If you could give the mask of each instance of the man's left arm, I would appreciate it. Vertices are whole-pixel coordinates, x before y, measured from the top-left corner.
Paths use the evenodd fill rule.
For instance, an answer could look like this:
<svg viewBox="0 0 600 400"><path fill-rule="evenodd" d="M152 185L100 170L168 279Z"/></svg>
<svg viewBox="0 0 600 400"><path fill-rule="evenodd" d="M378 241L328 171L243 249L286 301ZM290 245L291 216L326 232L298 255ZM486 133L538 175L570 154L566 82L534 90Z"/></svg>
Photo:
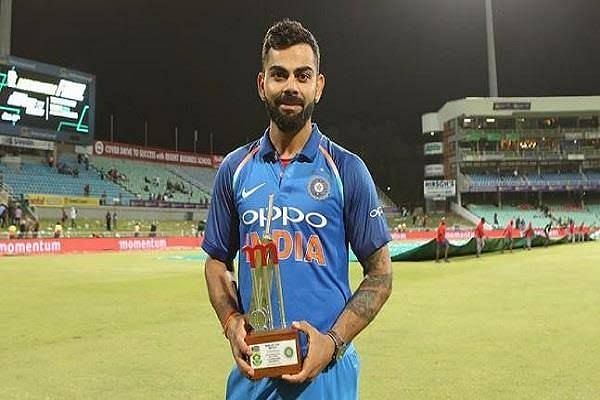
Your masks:
<svg viewBox="0 0 600 400"><path fill-rule="evenodd" d="M331 363L336 352L336 346L341 344L345 345L351 341L373 320L389 297L392 290L392 275L391 262L387 243L361 262L365 276L357 289L339 316L332 329L327 333L320 332L305 321L295 322L291 325L309 336L309 352L304 362L302 371L294 375L283 375L282 379L294 383L300 383L311 380Z"/></svg>
<svg viewBox="0 0 600 400"><path fill-rule="evenodd" d="M375 317L391 294L392 286L392 276L391 261L387 244L391 238L383 212L380 206L374 183L364 163L358 157L347 160L344 171L344 217L346 224L346 237L363 266L364 278L337 318L332 328L327 332L320 332L305 321L294 323L293 326L307 334L309 339L309 350L301 372L295 375L285 375L281 378L291 382L299 383L313 378L329 365L337 351L356 337Z"/></svg>
<svg viewBox="0 0 600 400"><path fill-rule="evenodd" d="M379 312L391 294L392 288L392 272L391 261L387 244L377 250L363 261L361 261L364 273L364 278L335 323L331 331L335 335L345 343L351 342L375 317Z"/></svg>

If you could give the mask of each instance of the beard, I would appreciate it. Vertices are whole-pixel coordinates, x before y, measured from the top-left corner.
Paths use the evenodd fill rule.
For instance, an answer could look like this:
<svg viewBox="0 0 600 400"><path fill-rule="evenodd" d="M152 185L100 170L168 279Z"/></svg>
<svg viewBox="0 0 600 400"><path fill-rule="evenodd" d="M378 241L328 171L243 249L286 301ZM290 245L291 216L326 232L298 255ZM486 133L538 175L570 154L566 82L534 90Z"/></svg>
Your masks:
<svg viewBox="0 0 600 400"><path fill-rule="evenodd" d="M272 101L265 99L264 104L268 116L277 126L284 133L295 135L304 127L306 123L311 117L315 107L314 99L311 103L306 104L299 98L295 96L291 96L284 93ZM279 107L281 104L296 105L302 106L302 110L296 114L286 114L281 112Z"/></svg>

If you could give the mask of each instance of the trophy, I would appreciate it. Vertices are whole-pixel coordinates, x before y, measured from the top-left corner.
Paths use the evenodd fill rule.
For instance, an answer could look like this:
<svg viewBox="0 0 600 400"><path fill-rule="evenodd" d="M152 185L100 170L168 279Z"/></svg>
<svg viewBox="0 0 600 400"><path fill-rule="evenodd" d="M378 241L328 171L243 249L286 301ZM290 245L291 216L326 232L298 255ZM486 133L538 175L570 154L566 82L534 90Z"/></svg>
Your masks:
<svg viewBox="0 0 600 400"><path fill-rule="evenodd" d="M271 223L273 216L273 207L274 195L270 194L268 200L267 218L264 235L256 246L247 245L241 249L248 256L251 270L252 294L248 317L248 321L252 328L245 340L252 352L249 361L255 372L253 379L260 379L266 377L278 377L284 374L292 374L300 372L302 365L298 332L288 327L286 320L283 297L283 291L279 266L277 246L273 241L271 235ZM279 325L275 326L273 315L274 301L277 305L279 316Z"/></svg>

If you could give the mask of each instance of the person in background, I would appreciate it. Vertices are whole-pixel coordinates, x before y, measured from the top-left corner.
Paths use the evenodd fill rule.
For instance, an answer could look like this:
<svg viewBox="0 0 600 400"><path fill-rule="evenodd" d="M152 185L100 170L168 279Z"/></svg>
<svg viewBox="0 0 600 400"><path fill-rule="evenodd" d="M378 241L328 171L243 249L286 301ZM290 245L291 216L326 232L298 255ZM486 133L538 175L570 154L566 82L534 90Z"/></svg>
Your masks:
<svg viewBox="0 0 600 400"><path fill-rule="evenodd" d="M6 227L6 226L8 222L8 207L6 204L2 203L0 203L0 227L2 228Z"/></svg>
<svg viewBox="0 0 600 400"><path fill-rule="evenodd" d="M534 234L534 230L530 221L524 233L525 234L526 242L526 248L527 250L531 250L532 246L532 241Z"/></svg>
<svg viewBox="0 0 600 400"><path fill-rule="evenodd" d="M199 220L198 225L197 223L196 237L201 236L203 235L206 227L206 220Z"/></svg>
<svg viewBox="0 0 600 400"><path fill-rule="evenodd" d="M503 232L503 243L501 252L504 253L504 249L508 248L512 254L513 246L513 233L514 223L512 219L511 219L505 228Z"/></svg>
<svg viewBox="0 0 600 400"><path fill-rule="evenodd" d="M484 249L485 243L485 232L484 228L485 222L485 218L482 217L475 230L476 250L476 257L480 257L483 247Z"/></svg>
<svg viewBox="0 0 600 400"><path fill-rule="evenodd" d="M569 226L568 230L569 234L569 240L571 243L575 243L576 239L575 232L575 226L574 221L575 220L571 219L569 221Z"/></svg>
<svg viewBox="0 0 600 400"><path fill-rule="evenodd" d="M150 226L150 227L149 237L156 237L157 235L157 223L154 221L153 221Z"/></svg>
<svg viewBox="0 0 600 400"><path fill-rule="evenodd" d="M141 227L139 222L135 222L137 223L134 226L134 237L136 237L136 238L140 236L140 233Z"/></svg>
<svg viewBox="0 0 600 400"><path fill-rule="evenodd" d="M546 247L548 246L550 241L550 237L549 237L552 227L552 221L549 222L549 223L545 225L544 230L545 239L544 243L544 247Z"/></svg>
<svg viewBox="0 0 600 400"><path fill-rule="evenodd" d="M61 223L59 222L61 221L57 221L54 228L54 238L59 238L62 236L63 228Z"/></svg>
<svg viewBox="0 0 600 400"><path fill-rule="evenodd" d="M17 205L14 211L14 215L13 222L14 225L19 226L21 221L23 211L22 210L20 205Z"/></svg>
<svg viewBox="0 0 600 400"><path fill-rule="evenodd" d="M18 238L21 239L22 239L26 238L28 229L26 221L24 219L20 221L19 227Z"/></svg>
<svg viewBox="0 0 600 400"><path fill-rule="evenodd" d="M577 236L579 241L584 242L585 240L585 229L584 222L581 222L580 226L577 228L576 233Z"/></svg>
<svg viewBox="0 0 600 400"><path fill-rule="evenodd" d="M37 238L39 237L39 233L40 225L39 220L36 219L33 225L32 232L32 238L36 239Z"/></svg>
<svg viewBox="0 0 600 400"><path fill-rule="evenodd" d="M110 212L111 211L107 211L105 218L106 224L106 229L107 231L111 231L111 226L112 218Z"/></svg>
<svg viewBox="0 0 600 400"><path fill-rule="evenodd" d="M77 210L73 205L70 210L70 214L71 226L73 229L77 227L76 222L77 214L78 214Z"/></svg>
<svg viewBox="0 0 600 400"><path fill-rule="evenodd" d="M440 250L444 247L444 260L447 264L449 261L448 257L449 243L446 237L446 226L445 217L442 217L436 231L436 263L439 263Z"/></svg>
<svg viewBox="0 0 600 400"><path fill-rule="evenodd" d="M112 221L113 229L116 230L117 230L117 213L118 212L114 211L112 217Z"/></svg>

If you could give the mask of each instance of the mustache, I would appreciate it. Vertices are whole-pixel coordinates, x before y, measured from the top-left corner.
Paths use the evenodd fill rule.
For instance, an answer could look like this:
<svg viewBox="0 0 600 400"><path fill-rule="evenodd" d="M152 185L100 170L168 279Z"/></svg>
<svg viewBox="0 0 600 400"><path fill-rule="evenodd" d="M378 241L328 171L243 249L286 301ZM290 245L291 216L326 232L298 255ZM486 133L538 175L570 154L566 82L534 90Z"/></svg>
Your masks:
<svg viewBox="0 0 600 400"><path fill-rule="evenodd" d="M302 98L292 95L284 93L282 95L275 99L274 103L278 106L283 104L290 105L295 105L304 106L304 101Z"/></svg>

